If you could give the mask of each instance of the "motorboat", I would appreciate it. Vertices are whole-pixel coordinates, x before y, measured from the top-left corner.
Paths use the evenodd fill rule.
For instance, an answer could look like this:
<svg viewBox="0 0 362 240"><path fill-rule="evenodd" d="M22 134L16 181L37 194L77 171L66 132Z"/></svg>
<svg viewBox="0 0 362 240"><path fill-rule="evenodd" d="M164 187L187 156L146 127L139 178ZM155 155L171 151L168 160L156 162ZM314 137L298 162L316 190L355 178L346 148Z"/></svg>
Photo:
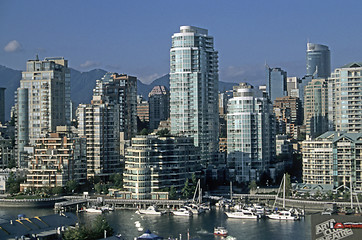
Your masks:
<svg viewBox="0 0 362 240"><path fill-rule="evenodd" d="M226 228L222 227L215 227L214 230L214 235L223 236L227 236L228 234L228 232Z"/></svg>
<svg viewBox="0 0 362 240"><path fill-rule="evenodd" d="M88 213L103 213L103 210L95 207L89 207L91 208L87 208L84 210Z"/></svg>
<svg viewBox="0 0 362 240"><path fill-rule="evenodd" d="M183 207L179 208L179 209L172 212L174 215L179 216L191 216L194 214L191 211L184 207Z"/></svg>
<svg viewBox="0 0 362 240"><path fill-rule="evenodd" d="M161 212L157 210L157 207L153 206L149 206L146 210L142 209L138 209L136 212L136 213L141 214L156 215L161 215L166 212Z"/></svg>
<svg viewBox="0 0 362 240"><path fill-rule="evenodd" d="M291 213L291 211L281 210L282 211L278 211L267 215L267 216L269 219L280 220L298 220L298 216Z"/></svg>
<svg viewBox="0 0 362 240"><path fill-rule="evenodd" d="M195 215L198 215L206 211L199 206L200 205L194 204L187 204L189 205L185 205L184 208L185 208L192 212L194 216Z"/></svg>
<svg viewBox="0 0 362 240"><path fill-rule="evenodd" d="M103 211L114 211L114 207L113 206L105 205L106 206L102 206L101 209Z"/></svg>
<svg viewBox="0 0 362 240"><path fill-rule="evenodd" d="M229 218L233 218L250 219L258 219L259 217L259 215L258 215L253 212L249 210L243 209L239 210L241 211L229 212L225 212L225 213L228 217Z"/></svg>

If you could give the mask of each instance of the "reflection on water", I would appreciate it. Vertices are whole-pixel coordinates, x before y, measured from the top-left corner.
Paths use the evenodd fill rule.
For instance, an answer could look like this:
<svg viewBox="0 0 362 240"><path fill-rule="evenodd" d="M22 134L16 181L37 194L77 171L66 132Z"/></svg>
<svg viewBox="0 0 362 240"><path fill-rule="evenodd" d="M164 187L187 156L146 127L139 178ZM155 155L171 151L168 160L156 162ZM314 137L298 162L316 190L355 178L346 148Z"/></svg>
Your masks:
<svg viewBox="0 0 362 240"><path fill-rule="evenodd" d="M213 232L214 227L219 226L226 227L230 235L240 239L285 239L302 240L311 238L310 227L310 217L307 216L305 220L297 221L287 221L269 220L263 219L259 220L245 219L228 219L222 210L214 209L201 215L192 217L165 215L160 216L152 215L141 215L137 214L132 210L119 210L103 214L117 233L121 233L127 239L132 240L148 229L157 234L164 237L178 237L182 233L182 239L187 239L187 231L192 239L210 240L211 239L223 239L220 237L214 237ZM0 208L0 221L5 221L16 218L18 214L24 214L29 217L48 215L54 213L53 209L17 208ZM86 222L88 223L99 214L83 213L79 213L78 216L81 222ZM138 220L140 227L135 225ZM139 231L138 228L142 228L143 232Z"/></svg>

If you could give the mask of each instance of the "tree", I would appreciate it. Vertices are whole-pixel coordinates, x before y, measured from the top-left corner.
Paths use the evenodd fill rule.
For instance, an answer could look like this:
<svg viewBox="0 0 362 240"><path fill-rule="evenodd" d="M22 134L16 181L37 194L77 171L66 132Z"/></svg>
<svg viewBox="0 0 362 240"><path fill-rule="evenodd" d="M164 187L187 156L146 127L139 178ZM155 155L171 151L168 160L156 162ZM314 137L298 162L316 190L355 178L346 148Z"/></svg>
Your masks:
<svg viewBox="0 0 362 240"><path fill-rule="evenodd" d="M119 173L115 173L117 174L113 174L110 176L110 180L114 187L121 188L122 190L123 186L123 176Z"/></svg>
<svg viewBox="0 0 362 240"><path fill-rule="evenodd" d="M257 184L255 180L252 180L249 185L249 189L252 191L255 191L257 188Z"/></svg>
<svg viewBox="0 0 362 240"><path fill-rule="evenodd" d="M158 131L156 134L161 137L170 136L170 131L168 129L164 128L164 129Z"/></svg>
<svg viewBox="0 0 362 240"><path fill-rule="evenodd" d="M172 185L169 191L169 198L170 200L174 200L177 199L177 195L176 188L173 186Z"/></svg>
<svg viewBox="0 0 362 240"><path fill-rule="evenodd" d="M144 127L140 133L140 135L148 135L149 131L148 133L148 129L145 128Z"/></svg>
<svg viewBox="0 0 362 240"><path fill-rule="evenodd" d="M90 240L102 239L104 236L104 231L107 231L107 236L111 236L114 232L112 227L111 227L107 221L104 216L97 216L96 218L91 225L85 225L71 229L67 229L64 234L64 239L67 240L81 240L85 239Z"/></svg>
<svg viewBox="0 0 362 240"><path fill-rule="evenodd" d="M55 195L58 195L63 193L63 188L59 186L57 186L51 189L51 193Z"/></svg>
<svg viewBox="0 0 362 240"><path fill-rule="evenodd" d="M67 191L70 193L74 193L78 188L79 187L77 182L75 180L71 180L67 182L66 185Z"/></svg>
<svg viewBox="0 0 362 240"><path fill-rule="evenodd" d="M186 179L185 184L181 191L183 197L187 199L190 198L191 192L191 190L189 185L189 181L190 180Z"/></svg>
<svg viewBox="0 0 362 240"><path fill-rule="evenodd" d="M7 192L11 194L19 193L20 191L20 184L26 179L22 178L16 178L15 174L12 172L11 172L7 180L6 185Z"/></svg>

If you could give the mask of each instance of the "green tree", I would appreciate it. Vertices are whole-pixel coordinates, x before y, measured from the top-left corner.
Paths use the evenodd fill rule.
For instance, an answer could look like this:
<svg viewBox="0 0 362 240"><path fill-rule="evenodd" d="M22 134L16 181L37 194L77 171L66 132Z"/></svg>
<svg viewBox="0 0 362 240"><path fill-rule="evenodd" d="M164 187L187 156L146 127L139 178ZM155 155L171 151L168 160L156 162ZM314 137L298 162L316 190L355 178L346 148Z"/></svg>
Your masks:
<svg viewBox="0 0 362 240"><path fill-rule="evenodd" d="M69 193L73 193L76 192L79 187L79 185L75 180L71 180L67 182L66 185L67 190Z"/></svg>
<svg viewBox="0 0 362 240"><path fill-rule="evenodd" d="M148 135L149 134L148 129L145 128L144 127L140 133L140 135Z"/></svg>
<svg viewBox="0 0 362 240"><path fill-rule="evenodd" d="M191 189L189 185L189 181L190 180L186 179L184 186L181 191L183 197L187 199L190 198L191 193Z"/></svg>
<svg viewBox="0 0 362 240"><path fill-rule="evenodd" d="M107 221L104 216L97 216L97 217L93 223L92 226L92 228L94 239L100 239L104 237L104 230L108 231L107 232L107 236L109 236L113 235L113 230L112 228Z"/></svg>
<svg viewBox="0 0 362 240"><path fill-rule="evenodd" d="M176 188L173 186L172 185L169 191L169 198L170 200L174 200L177 199L177 195Z"/></svg>
<svg viewBox="0 0 362 240"><path fill-rule="evenodd" d="M251 191L255 191L257 188L257 184L255 180L252 180L249 184L249 188Z"/></svg>
<svg viewBox="0 0 362 240"><path fill-rule="evenodd" d="M69 228L65 231L63 236L64 240L81 240L88 239L87 236L88 238L86 231L84 227L77 227L75 228Z"/></svg>
<svg viewBox="0 0 362 240"><path fill-rule="evenodd" d="M20 184L26 179L24 178L16 178L15 174L11 172L9 175L9 176L6 183L6 188L7 192L11 194L15 194L20 192Z"/></svg>
<svg viewBox="0 0 362 240"><path fill-rule="evenodd" d="M159 130L157 133L157 135L161 137L170 136L170 131L167 129L166 128Z"/></svg>
<svg viewBox="0 0 362 240"><path fill-rule="evenodd" d="M62 187L58 186L55 187L54 186L51 190L51 193L54 195L59 195L63 193L64 191Z"/></svg>
<svg viewBox="0 0 362 240"><path fill-rule="evenodd" d="M113 186L117 188L121 188L122 190L123 186L123 176L119 173L115 173L117 174L113 174L110 176L110 180L112 184L112 186Z"/></svg>
<svg viewBox="0 0 362 240"><path fill-rule="evenodd" d="M102 191L102 187L101 183L96 183L94 186L94 188L96 192L96 193L100 194Z"/></svg>

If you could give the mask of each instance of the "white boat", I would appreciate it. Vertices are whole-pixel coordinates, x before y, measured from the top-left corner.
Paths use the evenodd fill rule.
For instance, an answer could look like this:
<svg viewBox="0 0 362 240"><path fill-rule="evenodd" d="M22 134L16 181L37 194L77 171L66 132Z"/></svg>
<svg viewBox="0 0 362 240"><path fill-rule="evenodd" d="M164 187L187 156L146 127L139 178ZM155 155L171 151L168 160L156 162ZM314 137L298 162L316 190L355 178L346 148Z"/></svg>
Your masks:
<svg viewBox="0 0 362 240"><path fill-rule="evenodd" d="M204 212L205 212L205 210L201 208L200 207L199 205L195 204L189 204L183 207L185 208L192 212L194 216L195 215L198 215Z"/></svg>
<svg viewBox="0 0 362 240"><path fill-rule="evenodd" d="M228 232L226 228L222 227L215 227L214 230L214 235L223 236L227 236L228 234Z"/></svg>
<svg viewBox="0 0 362 240"><path fill-rule="evenodd" d="M102 206L101 209L103 211L114 211L114 207L112 205L112 207L108 205L104 205L106 206Z"/></svg>
<svg viewBox="0 0 362 240"><path fill-rule="evenodd" d="M187 209L183 207L182 207L178 210L176 210L172 212L174 215L179 216L192 216L193 214L192 212Z"/></svg>
<svg viewBox="0 0 362 240"><path fill-rule="evenodd" d="M283 210L281 211L275 212L267 215L267 216L269 219L280 220L298 220L298 218L297 216L292 214L291 211L287 211Z"/></svg>
<svg viewBox="0 0 362 240"><path fill-rule="evenodd" d="M229 218L233 218L248 219L257 219L260 217L253 212L248 210L242 209L240 211L232 212L225 212L225 213Z"/></svg>
<svg viewBox="0 0 362 240"><path fill-rule="evenodd" d="M88 213L103 213L102 209L94 208L96 207L90 207L92 208L87 208L84 210Z"/></svg>
<svg viewBox="0 0 362 240"><path fill-rule="evenodd" d="M166 212L162 212L158 211L156 207L155 206L151 206L146 209L147 210L142 209L138 209L136 212L136 213L141 214L156 215L161 215Z"/></svg>

